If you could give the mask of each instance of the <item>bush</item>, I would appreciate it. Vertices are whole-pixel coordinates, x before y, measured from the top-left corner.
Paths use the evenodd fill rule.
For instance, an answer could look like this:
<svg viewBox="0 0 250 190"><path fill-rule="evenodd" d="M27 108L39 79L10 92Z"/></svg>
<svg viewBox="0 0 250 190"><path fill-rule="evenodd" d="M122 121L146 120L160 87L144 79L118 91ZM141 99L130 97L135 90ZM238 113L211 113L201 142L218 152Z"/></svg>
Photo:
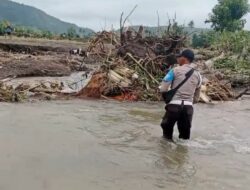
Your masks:
<svg viewBox="0 0 250 190"><path fill-rule="evenodd" d="M9 26L11 26L11 25L8 21L4 20L0 22L0 35L4 35L5 33L6 28Z"/></svg>
<svg viewBox="0 0 250 190"><path fill-rule="evenodd" d="M213 41L212 43L213 47L220 51L222 51L226 53L241 54L239 55L246 56L250 53L250 32L248 31L229 32L223 31L225 32L219 33Z"/></svg>
<svg viewBox="0 0 250 190"><path fill-rule="evenodd" d="M45 31L29 27L17 26L12 27L15 29L14 33L12 34L18 37L24 37L39 38L54 39L58 39L58 36L55 34L49 31ZM61 38L66 39L80 39L80 35L78 34L74 28L69 28L68 32L67 34L63 34L62 33ZM0 22L0 35L4 35L5 33L6 27L12 25L7 21L4 21Z"/></svg>
<svg viewBox="0 0 250 190"><path fill-rule="evenodd" d="M220 53L224 52L225 57L216 61L215 66L216 69L222 69L227 71L232 72L243 74L250 75L250 33L249 31L227 32L229 31L219 32L212 31L210 32L202 33L198 35L196 34L193 36L192 45L195 48L199 47L200 48L208 47Z"/></svg>
<svg viewBox="0 0 250 190"><path fill-rule="evenodd" d="M206 48L211 46L213 42L214 38L215 32L202 32L199 34L194 34L192 40L192 47L197 48Z"/></svg>
<svg viewBox="0 0 250 190"><path fill-rule="evenodd" d="M250 76L250 65L249 61L248 61L244 59L239 59L236 57L229 57L221 59L220 59L215 62L215 69L222 69L224 73L228 73L230 75L232 73L236 73L244 75Z"/></svg>
<svg viewBox="0 0 250 190"><path fill-rule="evenodd" d="M67 34L68 39L72 39L80 37L79 36L77 33L75 28L72 27L68 29Z"/></svg>
<svg viewBox="0 0 250 190"><path fill-rule="evenodd" d="M210 47L216 50L223 52L227 54L235 54L239 55L246 56L250 53L250 32L248 31L228 32L229 31L220 32L210 31L208 32L203 32L199 34L194 34L192 40L192 47L197 48L206 48Z"/></svg>

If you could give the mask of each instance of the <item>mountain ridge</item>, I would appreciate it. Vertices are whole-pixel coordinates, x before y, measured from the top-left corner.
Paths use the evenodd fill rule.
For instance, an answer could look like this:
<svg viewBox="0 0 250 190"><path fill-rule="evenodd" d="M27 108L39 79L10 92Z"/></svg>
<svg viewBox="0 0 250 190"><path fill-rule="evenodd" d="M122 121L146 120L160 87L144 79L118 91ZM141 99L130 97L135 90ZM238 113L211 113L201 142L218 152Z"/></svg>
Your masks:
<svg viewBox="0 0 250 190"><path fill-rule="evenodd" d="M50 15L43 11L35 7L15 2L8 0L0 0L0 21L4 20L8 20L10 22L15 25L35 28L41 30L45 30L60 34L62 33L66 33L67 32L69 28L74 28L78 34L83 34L81 35L87 36L93 33L94 32L92 29L80 27L75 24L69 23L61 20L55 17Z"/></svg>

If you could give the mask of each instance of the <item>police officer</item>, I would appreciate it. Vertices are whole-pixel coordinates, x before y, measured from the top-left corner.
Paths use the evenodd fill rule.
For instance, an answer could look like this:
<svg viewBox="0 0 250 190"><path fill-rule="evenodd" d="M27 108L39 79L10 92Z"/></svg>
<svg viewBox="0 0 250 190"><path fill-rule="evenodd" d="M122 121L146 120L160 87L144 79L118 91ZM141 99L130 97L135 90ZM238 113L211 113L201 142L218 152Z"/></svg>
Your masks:
<svg viewBox="0 0 250 190"><path fill-rule="evenodd" d="M166 113L162 121L161 125L163 132L163 136L168 140L172 141L174 125L177 123L179 134L179 138L186 140L190 139L190 133L192 124L193 112L193 103L198 102L202 80L201 76L196 69L191 76L177 91L172 100L166 107ZM160 88L160 92L165 92L169 90L169 88L173 89L179 85L186 77L186 75L190 70L195 68L195 64L193 62L195 57L193 51L189 49L183 51L180 55L177 56L177 61L179 66L169 71L162 81Z"/></svg>

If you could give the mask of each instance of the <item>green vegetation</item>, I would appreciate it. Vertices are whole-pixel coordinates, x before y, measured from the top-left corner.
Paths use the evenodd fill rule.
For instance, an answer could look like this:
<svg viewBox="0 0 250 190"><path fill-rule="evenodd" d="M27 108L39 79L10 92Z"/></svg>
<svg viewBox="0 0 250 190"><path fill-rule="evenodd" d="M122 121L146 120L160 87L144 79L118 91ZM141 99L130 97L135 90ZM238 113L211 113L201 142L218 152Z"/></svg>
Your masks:
<svg viewBox="0 0 250 190"><path fill-rule="evenodd" d="M243 74L250 74L250 65L248 61L243 59L237 59L234 57L226 57L228 58L223 58L216 61L215 66L216 69L230 69L230 71L237 72L239 72Z"/></svg>
<svg viewBox="0 0 250 190"><path fill-rule="evenodd" d="M190 28L194 28L194 21L193 20L189 22L188 27Z"/></svg>
<svg viewBox="0 0 250 190"><path fill-rule="evenodd" d="M214 65L216 69L223 69L225 74L231 75L231 73L235 73L239 74L243 76L248 76L248 81L250 77L250 32L243 30L246 20L242 18L250 12L250 7L247 0L218 0L218 4L214 8L207 21L208 23L212 23L212 27L215 31L211 31L193 35L192 42L192 46L195 48L210 48L216 51L224 54L223 58L217 60Z"/></svg>
<svg viewBox="0 0 250 190"><path fill-rule="evenodd" d="M206 33L204 34L205 38L210 40L209 43L209 47L217 51L222 52L227 55L229 56L236 55L242 58L248 58L250 54L250 33L249 31L245 31L241 30L243 31L234 32L230 32L226 31L222 32L214 32Z"/></svg>
<svg viewBox="0 0 250 190"><path fill-rule="evenodd" d="M213 43L213 47L217 50L221 52L224 52L226 56L224 58L217 60L215 64L215 68L220 69L226 69L231 71L232 72L243 74L250 76L250 32L246 31L241 31L237 32L224 32L217 36L216 40Z"/></svg>
<svg viewBox="0 0 250 190"><path fill-rule="evenodd" d="M161 26L158 28L159 27L154 27L144 26L144 30L146 35L151 36L157 36L159 32L157 31L160 31L160 34L164 34L164 32L168 30L168 26ZM181 31L185 33L186 34L194 34L192 33L200 34L202 32L206 32L210 30L206 29L198 28L182 25L179 25L178 23L178 27L181 27L177 30L180 31ZM139 26L132 26L132 28L136 31L138 31ZM173 27L175 27L174 25Z"/></svg>
<svg viewBox="0 0 250 190"><path fill-rule="evenodd" d="M10 21L13 25L18 26L22 26L26 28L30 28L45 31L49 31L52 33L60 34L65 33L67 33L69 28L74 28L77 32L78 35L82 37L87 37L92 34L93 34L93 30L86 28L82 28L70 23L64 22L54 17L53 17L38 9L30 6L28 6L7 0L1 0L0 7L0 21L6 20Z"/></svg>
<svg viewBox="0 0 250 190"><path fill-rule="evenodd" d="M214 37L212 45L217 49L217 50L222 51L228 54L235 54L243 56L243 57L249 55L250 53L250 33L249 31L245 31L241 30L243 31L233 32L229 32L225 31L221 33L215 33L213 39Z"/></svg>
<svg viewBox="0 0 250 190"><path fill-rule="evenodd" d="M210 48L214 50L219 52L224 53L226 58L221 59L217 61L217 68L227 67L232 69L233 70L239 70L239 68L246 69L250 69L250 33L249 31L245 31L241 30L243 31L233 32L226 31L220 32L212 31L193 36L192 45L195 48Z"/></svg>
<svg viewBox="0 0 250 190"><path fill-rule="evenodd" d="M248 4L248 0L218 0L218 4L214 7L213 12L209 17L210 18L206 22L212 23L212 27L215 31L201 32L203 33L193 35L192 46L196 48L198 47L202 48L207 47L212 47L217 50L223 52L227 54L234 54L241 55L246 57L250 52L250 32L243 30L246 20L241 18L250 12L250 5Z"/></svg>
<svg viewBox="0 0 250 190"><path fill-rule="evenodd" d="M207 32L203 32L199 33L200 34L195 33L192 38L192 47L197 48L206 48L211 46L213 42L215 33L213 32L215 31L211 31Z"/></svg>
<svg viewBox="0 0 250 190"><path fill-rule="evenodd" d="M70 39L79 38L79 34L78 36L76 29L75 31L75 28L72 27L68 29L67 33L67 37Z"/></svg>
<svg viewBox="0 0 250 190"><path fill-rule="evenodd" d="M5 35L5 31L8 26L11 26L14 30L12 34L13 35L19 37L41 38L52 39L65 39L81 41L84 41L89 38L88 37L84 37L79 35L73 27L69 28L67 32L59 35L55 33L49 32L51 31L40 30L35 28L20 26L14 26L9 22L5 20L1 22L0 23L0 36L3 35Z"/></svg>
<svg viewBox="0 0 250 190"><path fill-rule="evenodd" d="M17 27L15 28L15 32L14 34L18 37L25 37L40 38L44 38L51 39L55 37L55 35L49 31L43 31L35 29L23 27Z"/></svg>
<svg viewBox="0 0 250 190"><path fill-rule="evenodd" d="M249 47L250 49L250 32L248 31L242 31L244 30L236 32L231 32L227 31L221 32L211 31L207 32L203 32L199 34L194 34L192 40L192 46L195 48L204 48L211 47L216 50L225 52L230 53L228 52L240 54L245 52L250 52Z"/></svg>
<svg viewBox="0 0 250 190"><path fill-rule="evenodd" d="M233 32L236 31L241 30L243 29L246 22L246 20L242 18L247 14L248 14L250 10L250 6L249 5L248 0L218 0L218 4L213 8L212 13L211 15L210 13L209 19L205 22L208 23L212 23L212 28L216 31L224 31L224 30Z"/></svg>
<svg viewBox="0 0 250 190"><path fill-rule="evenodd" d="M231 32L227 31L219 32L213 31L205 33L202 33L196 37L194 34L193 39L193 47L197 48L206 48L208 47L213 50L224 54L223 58L217 60L214 65L216 69L223 69L225 74L229 75L232 73L236 73L248 76L250 76L250 31L243 31Z"/></svg>
<svg viewBox="0 0 250 190"><path fill-rule="evenodd" d="M7 26L11 25L10 24L8 21L4 20L5 21L0 22L0 35L3 35L5 32L5 28L6 30Z"/></svg>

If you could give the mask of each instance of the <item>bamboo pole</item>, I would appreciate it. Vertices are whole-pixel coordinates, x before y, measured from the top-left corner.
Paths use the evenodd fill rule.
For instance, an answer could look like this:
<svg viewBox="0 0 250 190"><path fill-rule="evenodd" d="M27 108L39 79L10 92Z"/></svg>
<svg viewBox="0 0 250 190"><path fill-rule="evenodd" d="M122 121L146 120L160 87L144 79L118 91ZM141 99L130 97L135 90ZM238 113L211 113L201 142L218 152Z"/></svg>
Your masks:
<svg viewBox="0 0 250 190"><path fill-rule="evenodd" d="M146 72L149 77L157 84L159 84L159 82L145 69L140 63L140 61L138 61L129 53L127 53L127 56L129 56L142 70Z"/></svg>

